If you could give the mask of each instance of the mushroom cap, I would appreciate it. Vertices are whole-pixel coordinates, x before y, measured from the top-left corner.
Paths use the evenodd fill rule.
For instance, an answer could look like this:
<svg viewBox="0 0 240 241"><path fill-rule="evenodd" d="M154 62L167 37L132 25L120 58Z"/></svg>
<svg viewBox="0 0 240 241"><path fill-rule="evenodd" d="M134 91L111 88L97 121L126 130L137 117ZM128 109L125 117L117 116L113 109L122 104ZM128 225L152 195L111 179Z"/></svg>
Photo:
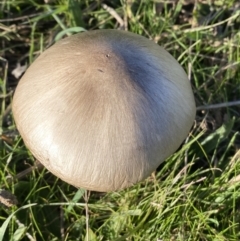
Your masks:
<svg viewBox="0 0 240 241"><path fill-rule="evenodd" d="M26 145L35 157L52 173L66 182L75 186L97 191L112 191L122 189L132 185L146 178L168 157L176 150L187 136L195 117L195 103L191 87L185 72L175 59L161 47L144 37L128 32L117 30L97 30L77 34L59 41L40 55L28 69L17 86L13 100L13 113L17 127Z"/></svg>

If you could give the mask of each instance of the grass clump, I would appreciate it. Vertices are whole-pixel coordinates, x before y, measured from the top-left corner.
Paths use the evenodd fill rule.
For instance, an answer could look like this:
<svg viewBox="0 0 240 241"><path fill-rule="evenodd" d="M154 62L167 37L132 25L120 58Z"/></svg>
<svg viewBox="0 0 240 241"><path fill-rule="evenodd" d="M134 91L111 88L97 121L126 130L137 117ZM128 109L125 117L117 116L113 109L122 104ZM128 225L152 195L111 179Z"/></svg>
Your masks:
<svg viewBox="0 0 240 241"><path fill-rule="evenodd" d="M0 240L67 240L71 241L82 240L141 240L216 241L240 240L240 210L238 204L240 200L240 138L238 132L240 128L240 108L238 104L240 97L240 13L238 1L225 0L210 2L212 1L112 1L74 0L48 1L26 1L3 1L0 6L0 91L1 113L0 124L1 137L0 144L0 188L9 192L10 198L0 193L2 205L0 211ZM198 109L194 127L182 147L171 157L163 163L153 175L146 180L126 190L106 194L94 193L89 196L84 190L78 190L55 178L44 169L36 169L34 159L26 148L16 129L11 112L11 102L14 89L20 77L28 65L45 49L60 39L81 31L108 28L117 28L131 31L149 38L158 43L175 56L186 71L192 84ZM226 107L218 108L211 106L220 103ZM18 203L12 198L11 193L17 197ZM25 174L29 167L32 171ZM231 107L230 102L235 102Z"/></svg>

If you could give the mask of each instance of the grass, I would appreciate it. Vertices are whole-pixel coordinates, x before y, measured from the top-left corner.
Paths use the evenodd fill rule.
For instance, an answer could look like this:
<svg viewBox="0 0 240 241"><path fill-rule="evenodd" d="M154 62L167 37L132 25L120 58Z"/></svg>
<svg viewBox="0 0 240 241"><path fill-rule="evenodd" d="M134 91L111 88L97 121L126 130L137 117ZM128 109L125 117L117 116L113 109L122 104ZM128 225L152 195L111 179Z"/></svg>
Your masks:
<svg viewBox="0 0 240 241"><path fill-rule="evenodd" d="M0 122L1 139L0 144L0 188L16 196L18 203L9 200L0 207L0 240L44 240L52 241L63 240L73 241L90 240L166 241L195 241L231 241L240 240L240 149L240 109L239 105L228 106L229 102L240 100L240 6L238 1L229 0L207 1L156 1L152 0L126 1L61 0L57 1L23 0L6 0L0 2L0 103L1 107ZM13 91L24 69L24 65L30 65L37 56L57 40L81 31L108 28L120 28L140 34L160 44L174 56L185 69L192 84L197 106L202 106L197 110L196 120L190 134L180 149L160 166L154 175L140 183L120 192L104 193L87 192L70 186L53 176L46 169L34 169L26 175L21 175L28 167L34 167L35 160L26 148L16 129L11 111L11 103ZM208 109L209 105L222 103L229 107ZM0 201L4 203L0 192Z"/></svg>

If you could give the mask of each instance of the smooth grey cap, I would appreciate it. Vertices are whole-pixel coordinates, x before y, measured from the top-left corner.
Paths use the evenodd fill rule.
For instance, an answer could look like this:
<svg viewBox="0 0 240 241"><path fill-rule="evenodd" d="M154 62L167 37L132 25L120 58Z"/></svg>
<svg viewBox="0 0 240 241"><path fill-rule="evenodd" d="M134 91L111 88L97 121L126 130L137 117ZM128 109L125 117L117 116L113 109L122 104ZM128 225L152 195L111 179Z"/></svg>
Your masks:
<svg viewBox="0 0 240 241"><path fill-rule="evenodd" d="M110 191L122 189L132 185L146 178L168 157L176 150L187 136L195 118L195 102L190 84L185 72L176 60L160 46L144 37L128 32L117 30L97 30L77 34L59 41L40 55L28 69L18 84L13 100L13 112L17 127L26 145L36 158L53 174L70 184L79 187L97 191Z"/></svg>

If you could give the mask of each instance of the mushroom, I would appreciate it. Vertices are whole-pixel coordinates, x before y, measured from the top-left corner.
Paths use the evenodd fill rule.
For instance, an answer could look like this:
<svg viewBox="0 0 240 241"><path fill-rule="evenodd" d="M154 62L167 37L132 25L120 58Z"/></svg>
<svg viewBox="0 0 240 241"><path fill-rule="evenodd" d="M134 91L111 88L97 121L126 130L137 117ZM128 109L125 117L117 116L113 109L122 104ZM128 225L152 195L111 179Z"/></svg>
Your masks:
<svg viewBox="0 0 240 241"><path fill-rule="evenodd" d="M26 145L32 153L48 170L61 179L70 184L90 190L105 192L119 190L130 186L146 178L168 157L176 151L188 134L195 117L195 103L191 86L185 72L176 60L160 46L144 37L129 32L117 30L97 30L77 34L59 41L40 55L28 69L18 84L14 95L12 107L16 125Z"/></svg>

